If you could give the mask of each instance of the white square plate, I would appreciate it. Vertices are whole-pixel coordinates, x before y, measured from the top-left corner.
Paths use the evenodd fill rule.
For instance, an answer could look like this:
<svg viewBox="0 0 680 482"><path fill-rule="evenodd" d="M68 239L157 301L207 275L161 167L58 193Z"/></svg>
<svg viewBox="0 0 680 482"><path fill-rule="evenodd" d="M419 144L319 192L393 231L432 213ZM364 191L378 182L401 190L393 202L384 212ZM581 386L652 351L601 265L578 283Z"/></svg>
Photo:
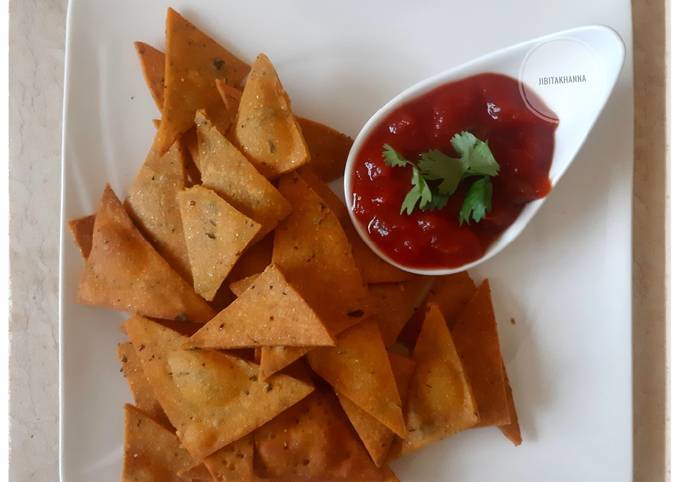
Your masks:
<svg viewBox="0 0 680 482"><path fill-rule="evenodd" d="M619 482L632 480L631 327L632 76L630 56L609 102L583 150L530 226L511 247L473 273L475 279L491 278L502 343L525 437L524 445L516 449L493 428L465 432L398 463L394 467L404 482L479 481ZM235 2L176 0L171 5L246 60L263 50L273 59L298 113L355 135L365 120L385 101L414 82L492 50L554 31L599 22L618 30L631 52L629 0L574 0L569 2L478 0L474 2L435 0L416 2L410 0L321 2L313 0L292 0ZM143 39L162 48L166 0L70 0L68 20L64 125L62 221L93 212L106 181L123 197L154 136L151 120L159 115L145 86L132 43ZM75 304L78 280L83 263L67 232L61 239L61 479L66 482L114 481L120 478L123 433L122 406L130 397L115 356L122 314Z"/></svg>

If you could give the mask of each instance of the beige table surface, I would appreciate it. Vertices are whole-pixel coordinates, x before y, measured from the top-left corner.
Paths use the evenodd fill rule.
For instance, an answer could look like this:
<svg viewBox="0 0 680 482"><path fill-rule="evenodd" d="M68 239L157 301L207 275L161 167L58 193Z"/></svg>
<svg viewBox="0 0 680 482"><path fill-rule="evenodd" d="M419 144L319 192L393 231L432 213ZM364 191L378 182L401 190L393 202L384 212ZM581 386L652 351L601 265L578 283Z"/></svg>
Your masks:
<svg viewBox="0 0 680 482"><path fill-rule="evenodd" d="M11 429L10 478L11 482L58 481L58 293L60 150L66 0L10 0L10 241L12 301L10 319L11 354L10 365L10 407ZM635 475L638 482L657 482L665 479L665 388L666 384L665 251L663 214L665 210L665 58L659 54L665 42L664 0L634 0L635 87L636 133L634 199L635 230L634 235L634 343Z"/></svg>

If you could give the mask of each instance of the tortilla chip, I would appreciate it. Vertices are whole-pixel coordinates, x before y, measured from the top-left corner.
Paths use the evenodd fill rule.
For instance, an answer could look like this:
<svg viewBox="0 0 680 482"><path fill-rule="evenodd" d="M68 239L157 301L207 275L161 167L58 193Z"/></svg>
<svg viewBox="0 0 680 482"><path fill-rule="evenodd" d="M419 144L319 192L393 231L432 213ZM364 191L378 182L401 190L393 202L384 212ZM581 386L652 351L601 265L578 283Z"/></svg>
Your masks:
<svg viewBox="0 0 680 482"><path fill-rule="evenodd" d="M220 352L199 350L185 350L181 349L188 339L161 325L139 316L135 316L126 322L126 329L140 357L145 374L167 416L174 426L183 445L196 460L200 460L248 434L303 398L313 391L313 387L289 376L279 374L272 376L266 383L257 379L257 365Z"/></svg>
<svg viewBox="0 0 680 482"><path fill-rule="evenodd" d="M395 435L392 431L375 418L359 407L346 397L341 394L337 394L338 398L342 407L365 447L374 463L378 467L382 466L386 459Z"/></svg>
<svg viewBox="0 0 680 482"><path fill-rule="evenodd" d="M94 214L74 219L68 221L68 226L72 236L83 258L87 259L90 253L92 246L92 238L94 226L95 216Z"/></svg>
<svg viewBox="0 0 680 482"><path fill-rule="evenodd" d="M291 207L289 203L279 191L263 176L256 169L237 148L223 136L218 131L200 110L196 115L196 127L199 151L198 156L203 184L214 190L238 210L262 225L258 240L273 229L276 225L290 213Z"/></svg>
<svg viewBox="0 0 680 482"><path fill-rule="evenodd" d="M408 397L408 391L413 373L415 369L415 362L409 358L405 356L390 352L388 354L392 371L394 375L402 405L404 405L406 400Z"/></svg>
<svg viewBox="0 0 680 482"><path fill-rule="evenodd" d="M193 126L183 134L180 141L187 154L185 157L186 185L188 187L201 183L201 175L198 166L199 159L198 150L198 144L196 130Z"/></svg>
<svg viewBox="0 0 680 482"><path fill-rule="evenodd" d="M305 181L328 206L334 213L340 222L352 248L352 254L365 282L371 284L401 282L409 279L414 276L397 268L384 261L369 248L360 237L352 223L345 203L331 190L329 186L316 175L310 166L305 166L299 170L299 174Z"/></svg>
<svg viewBox="0 0 680 482"><path fill-rule="evenodd" d="M374 304L373 309L374 314L373 319L379 326L385 346L390 346L395 343L399 334L405 325L424 301L433 282L432 278L420 276L402 283L397 283L374 285L368 287Z"/></svg>
<svg viewBox="0 0 680 482"><path fill-rule="evenodd" d="M274 347L262 347L260 353L260 362L259 379L264 380L288 366L309 352L310 348L305 347L272 346Z"/></svg>
<svg viewBox="0 0 680 482"><path fill-rule="evenodd" d="M337 334L369 317L370 300L366 287L354 262L349 244L338 219L325 202L297 174L293 173L281 178L279 189L293 207L292 213L276 228L272 260L281 270L292 285L296 287L303 297L318 314L332 334ZM329 296L329 287L332 287L332 296Z"/></svg>
<svg viewBox="0 0 680 482"><path fill-rule="evenodd" d="M199 109L205 109L212 120L222 132L226 132L231 123L220 96L215 86L215 80L221 78L231 85L239 85L250 69L247 65L194 26L173 9L168 8L166 20L166 42L165 87L161 124L156 141L156 148L162 153L181 135L193 126L195 112Z"/></svg>
<svg viewBox="0 0 680 482"><path fill-rule="evenodd" d="M180 471L176 474L183 479L182 480L195 482L196 481L200 481L213 482L214 480L212 476L203 462L199 462L199 463L188 469Z"/></svg>
<svg viewBox="0 0 680 482"><path fill-rule="evenodd" d="M474 283L467 272L463 272L444 276L436 277L430 294L427 300L438 304L449 326L474 294L476 290ZM404 327L399 336L399 340L405 345L410 348L414 346L420 333L424 316L424 304L414 315Z"/></svg>
<svg viewBox="0 0 680 482"><path fill-rule="evenodd" d="M300 167L309 161L309 152L299 125L291 110L290 100L284 89L272 64L266 55L260 54L256 59L248 76L239 105L234 135L242 150L260 172L268 178L272 178Z"/></svg>
<svg viewBox="0 0 680 482"><path fill-rule="evenodd" d="M272 260L273 240L273 232L267 236L248 247L231 271L227 280L229 282L237 281L250 276L262 273L266 267L270 265Z"/></svg>
<svg viewBox="0 0 680 482"><path fill-rule="evenodd" d="M254 435L255 445L255 472L257 476L266 479L289 480L383 480L383 471L374 465L353 431L333 394L325 390L317 390L316 392L257 430Z"/></svg>
<svg viewBox="0 0 680 482"><path fill-rule="evenodd" d="M155 103L159 110L162 110L164 97L164 81L165 59L165 54L152 46L143 42L138 41L133 43L138 55L142 69L143 76Z"/></svg>
<svg viewBox="0 0 680 482"><path fill-rule="evenodd" d="M140 410L126 403L125 408L125 437L123 471L122 478L123 482L135 482L139 481L158 482L182 482L186 480L177 475L177 472L182 471L194 464L192 457L181 445L177 437L169 430L159 424Z"/></svg>
<svg viewBox="0 0 680 482"><path fill-rule="evenodd" d="M313 349L307 356L311 368L331 385L335 391L345 396L395 433L402 437L406 435L401 402L389 359L383 343L378 326L371 322L366 322L349 329L337 337L335 347Z"/></svg>
<svg viewBox="0 0 680 482"><path fill-rule="evenodd" d="M510 414L510 424L498 426L499 428L505 436L507 438L516 446L522 445L522 436L515 405L511 387L505 367L503 365L503 370L505 378L506 394L506 398L508 402Z"/></svg>
<svg viewBox="0 0 680 482"><path fill-rule="evenodd" d="M229 284L229 288L234 295L238 297L246 291L260 276L260 274L255 274L250 276L249 276L240 280L235 281Z"/></svg>
<svg viewBox="0 0 680 482"><path fill-rule="evenodd" d="M171 426L166 416L156 398L144 374L141 363L133 346L129 341L124 343L119 343L117 352L119 361L121 362L121 370L128 383L129 387L134 399L136 407L155 420L165 426Z"/></svg>
<svg viewBox="0 0 680 482"><path fill-rule="evenodd" d="M406 404L406 420L408 435L406 439L395 441L392 454L396 456L414 451L448 436L473 426L478 422L479 417L471 388L442 314L437 305L430 302L427 306L425 320L413 354L416 365L409 389L409 394Z"/></svg>
<svg viewBox="0 0 680 482"><path fill-rule="evenodd" d="M81 277L78 296L81 303L103 306L158 318L204 322L214 317L214 312L169 265L139 233L111 188L107 185L103 193L95 221L92 248Z"/></svg>
<svg viewBox="0 0 680 482"><path fill-rule="evenodd" d="M272 264L232 304L218 314L191 337L190 345L203 348L226 349L265 346L334 346L334 340L317 315L295 289L290 285L277 267Z"/></svg>
<svg viewBox="0 0 680 482"><path fill-rule="evenodd" d="M478 407L480 419L479 426L498 425L506 425L511 423L510 410L506 394L506 386L502 358L488 280L484 280L472 298L454 321L451 332L470 383Z"/></svg>
<svg viewBox="0 0 680 482"><path fill-rule="evenodd" d="M204 459L204 463L213 479L217 482L228 481L254 481L253 476L253 439L252 435L247 435L241 439L223 448Z"/></svg>
<svg viewBox="0 0 680 482"><path fill-rule="evenodd" d="M197 185L177 194L185 237L190 259L195 291L206 299L211 300L238 259L260 230L260 225L233 207L212 190Z"/></svg>
<svg viewBox="0 0 680 482"><path fill-rule="evenodd" d="M340 177L344 174L345 166L353 142L352 138L318 122L299 117L297 119L308 147L310 154L310 159L309 167L324 181L329 182Z"/></svg>
<svg viewBox="0 0 680 482"><path fill-rule="evenodd" d="M216 79L215 84L222 100L227 113L227 117L235 121L237 114L242 92L238 89L229 85L222 79Z"/></svg>
<svg viewBox="0 0 680 482"><path fill-rule="evenodd" d="M185 186L184 154L179 144L175 143L164 155L160 155L152 148L130 187L128 194L124 202L126 209L136 226L173 268L187 280L191 281L191 269L181 221L180 212L176 197Z"/></svg>

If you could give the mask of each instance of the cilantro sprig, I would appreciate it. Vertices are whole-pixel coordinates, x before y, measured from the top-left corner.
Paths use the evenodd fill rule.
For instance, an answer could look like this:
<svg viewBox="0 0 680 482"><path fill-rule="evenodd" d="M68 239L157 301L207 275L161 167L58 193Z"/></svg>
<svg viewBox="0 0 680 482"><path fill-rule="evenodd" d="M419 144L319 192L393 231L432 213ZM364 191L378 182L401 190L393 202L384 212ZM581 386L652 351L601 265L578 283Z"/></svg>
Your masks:
<svg viewBox="0 0 680 482"><path fill-rule="evenodd" d="M470 184L459 213L459 224L470 223L470 217L476 222L480 222L491 208L493 192L490 178L497 175L500 169L487 143L479 139L470 132L464 131L454 135L451 139L451 143L458 157L452 157L437 149L421 152L416 162L409 160L387 143L383 147L383 159L389 167L410 167L412 171L411 183L412 187L406 195L401 206L400 213L410 215L417 208L423 211L444 209L450 198L457 190L462 180L471 177L480 177Z"/></svg>

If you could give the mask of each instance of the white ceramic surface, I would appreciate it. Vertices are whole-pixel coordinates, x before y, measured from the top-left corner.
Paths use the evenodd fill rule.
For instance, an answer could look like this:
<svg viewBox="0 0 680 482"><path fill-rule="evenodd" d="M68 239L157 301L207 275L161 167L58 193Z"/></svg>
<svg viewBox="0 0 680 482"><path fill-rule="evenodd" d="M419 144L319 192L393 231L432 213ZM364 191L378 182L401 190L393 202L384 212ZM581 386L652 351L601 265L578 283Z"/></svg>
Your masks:
<svg viewBox="0 0 680 482"><path fill-rule="evenodd" d="M395 469L404 482L628 481L632 480L630 303L631 269L632 89L631 60L629 56L611 98L585 145L556 190L516 242L472 273L478 281L487 276L491 280L502 344L526 441L516 449L493 428L465 432L395 464ZM219 0L178 0L171 5L247 59L265 50L275 62L297 112L355 135L372 113L409 85L490 51L556 31L585 24L606 24L618 31L630 48L630 5L626 0L547 2L543 0L454 2L444 0L319 2L312 0L226 2ZM106 181L123 197L153 137L151 119L158 116L142 78L131 42L142 39L162 47L166 2L158 0L105 2L93 0L72 0L69 8L65 92L62 211L64 220L92 212ZM65 482L118 481L122 449L122 405L131 398L114 356L124 314L76 305L75 299L82 262L67 233L62 233L61 272L61 478Z"/></svg>
<svg viewBox="0 0 680 482"><path fill-rule="evenodd" d="M355 168L358 154L367 138L383 120L400 107L443 85L471 76L488 72L504 74L522 81L522 95L528 107L539 117L552 121L560 120L555 133L555 146L549 177L554 188L583 144L609 97L619 75L624 59L625 47L619 35L610 28L603 26L585 26L554 33L495 51L419 82L403 91L378 110L362 127L349 154L344 177L344 196L353 223L363 241L382 259L404 270L423 275L443 275L469 270L498 254L519 236L543 204L546 198L528 203L517 218L487 250L485 254L477 260L455 268L438 268L430 269L416 268L401 264L377 247L353 212L352 174ZM560 82L559 76L569 76L573 79L567 83ZM531 102L537 95L541 102Z"/></svg>

